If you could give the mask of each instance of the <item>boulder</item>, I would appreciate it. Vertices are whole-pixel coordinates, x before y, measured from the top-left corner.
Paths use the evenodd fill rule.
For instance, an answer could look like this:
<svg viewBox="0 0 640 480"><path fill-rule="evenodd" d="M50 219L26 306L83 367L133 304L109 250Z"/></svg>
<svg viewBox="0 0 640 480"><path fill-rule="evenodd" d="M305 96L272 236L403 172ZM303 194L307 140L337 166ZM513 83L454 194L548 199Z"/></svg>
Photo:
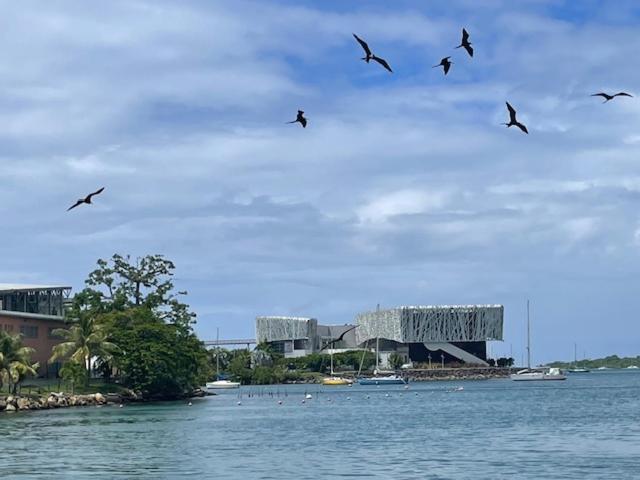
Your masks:
<svg viewBox="0 0 640 480"><path fill-rule="evenodd" d="M20 410L29 410L31 406L31 402L28 398L20 397L16 400L16 405L19 411Z"/></svg>
<svg viewBox="0 0 640 480"><path fill-rule="evenodd" d="M96 393L94 397L96 403L99 404L105 404L106 402L106 398L100 393Z"/></svg>
<svg viewBox="0 0 640 480"><path fill-rule="evenodd" d="M15 406L13 404L9 403L6 406L6 411L9 412L15 411L17 410Z"/></svg>

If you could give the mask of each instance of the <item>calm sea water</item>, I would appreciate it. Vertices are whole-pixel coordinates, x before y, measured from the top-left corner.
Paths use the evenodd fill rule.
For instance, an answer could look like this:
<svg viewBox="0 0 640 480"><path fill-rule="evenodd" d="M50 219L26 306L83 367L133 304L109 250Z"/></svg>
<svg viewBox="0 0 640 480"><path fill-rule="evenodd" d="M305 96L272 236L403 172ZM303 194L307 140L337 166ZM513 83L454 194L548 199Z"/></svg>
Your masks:
<svg viewBox="0 0 640 480"><path fill-rule="evenodd" d="M412 384L407 391L400 386L376 387L328 387L304 386L254 387L194 401L190 408L185 402L31 412L0 416L0 478L176 479L191 476L231 479L315 479L350 477L402 479L640 479L640 372L622 371L574 375L564 382L517 383L506 380L447 382ZM302 404L305 390L314 396ZM450 391L461 385L464 391Z"/></svg>

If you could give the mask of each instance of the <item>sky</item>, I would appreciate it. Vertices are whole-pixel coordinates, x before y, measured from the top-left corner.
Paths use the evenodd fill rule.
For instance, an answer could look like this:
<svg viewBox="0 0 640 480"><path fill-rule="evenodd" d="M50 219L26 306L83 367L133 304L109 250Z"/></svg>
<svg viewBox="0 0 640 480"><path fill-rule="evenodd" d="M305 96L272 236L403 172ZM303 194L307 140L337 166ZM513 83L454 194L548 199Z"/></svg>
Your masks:
<svg viewBox="0 0 640 480"><path fill-rule="evenodd" d="M256 315L311 316L328 325L352 322L359 311L403 305L504 304L504 341L492 344L494 356L511 353L519 361L526 342L526 299L531 299L533 363L572 358L575 341L579 356L640 355L640 323L637 316L640 262L640 98L619 98L606 104L590 93L626 91L639 96L640 5L632 1L471 1L298 1L114 0L107 2L1 0L0 29L0 283L66 284L79 291L97 259L113 255L163 254L176 263L175 287L189 292L187 301L198 315L197 332L202 339L225 338L253 337ZM351 35L355 32L392 65L394 74L360 60L362 51ZM512 103L531 134L499 125L508 120L504 101ZM105 185L94 205L65 211L76 199ZM458 46L463 26L469 31L476 55L470 59ZM306 129L288 123L301 108L310 122ZM434 65L450 54L454 63L447 77Z"/></svg>

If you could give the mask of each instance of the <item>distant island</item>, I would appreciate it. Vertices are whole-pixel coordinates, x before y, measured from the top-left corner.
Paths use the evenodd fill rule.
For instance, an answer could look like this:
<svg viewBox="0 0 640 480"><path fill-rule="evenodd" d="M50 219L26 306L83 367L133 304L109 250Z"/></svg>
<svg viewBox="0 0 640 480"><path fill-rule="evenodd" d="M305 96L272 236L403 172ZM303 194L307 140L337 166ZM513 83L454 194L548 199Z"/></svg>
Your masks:
<svg viewBox="0 0 640 480"><path fill-rule="evenodd" d="M595 369L603 367L606 368L626 368L632 366L636 366L640 367L640 355L633 357L618 357L616 354L602 358L596 359L586 359L575 362L569 361L570 362L558 361L548 363L547 366L552 367L564 368L579 367L591 369Z"/></svg>

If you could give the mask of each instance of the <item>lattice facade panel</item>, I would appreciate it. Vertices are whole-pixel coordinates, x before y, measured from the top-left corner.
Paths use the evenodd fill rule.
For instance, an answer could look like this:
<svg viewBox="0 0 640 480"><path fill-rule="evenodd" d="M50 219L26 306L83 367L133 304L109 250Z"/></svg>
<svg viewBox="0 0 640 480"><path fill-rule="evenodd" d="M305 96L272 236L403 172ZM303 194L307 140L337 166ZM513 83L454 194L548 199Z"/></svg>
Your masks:
<svg viewBox="0 0 640 480"><path fill-rule="evenodd" d="M443 306L406 306L390 309L361 313L355 318L358 325L356 330L357 342L360 344L370 339L381 338L392 340L402 343L447 342L464 342L498 340L503 340L503 325L504 307L500 305L475 305L453 306Z"/></svg>
<svg viewBox="0 0 640 480"><path fill-rule="evenodd" d="M317 335L317 320L312 318L271 316L260 316L256 318L256 336L257 342L268 342L301 339L314 339Z"/></svg>

